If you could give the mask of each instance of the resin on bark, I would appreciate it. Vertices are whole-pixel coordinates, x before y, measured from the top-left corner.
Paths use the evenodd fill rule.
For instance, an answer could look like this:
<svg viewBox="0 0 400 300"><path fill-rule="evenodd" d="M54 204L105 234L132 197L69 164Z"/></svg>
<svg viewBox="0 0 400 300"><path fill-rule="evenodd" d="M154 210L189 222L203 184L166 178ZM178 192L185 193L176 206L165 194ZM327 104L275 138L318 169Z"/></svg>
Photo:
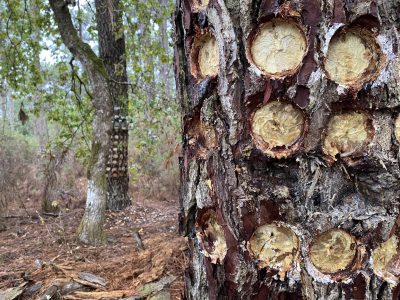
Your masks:
<svg viewBox="0 0 400 300"><path fill-rule="evenodd" d="M206 9L210 1L211 0L190 0L193 12L198 12L202 10Z"/></svg>
<svg viewBox="0 0 400 300"><path fill-rule="evenodd" d="M397 235L392 235L387 241L381 244L373 251L372 258L374 273L383 278L387 281L391 283L397 283L399 280L398 276L400 275L400 269L396 268L396 270L391 269L391 264L396 256L399 252L399 241Z"/></svg>
<svg viewBox="0 0 400 300"><path fill-rule="evenodd" d="M399 114L396 119L395 124L394 133L395 131L395 136L398 142L400 143L400 114Z"/></svg>

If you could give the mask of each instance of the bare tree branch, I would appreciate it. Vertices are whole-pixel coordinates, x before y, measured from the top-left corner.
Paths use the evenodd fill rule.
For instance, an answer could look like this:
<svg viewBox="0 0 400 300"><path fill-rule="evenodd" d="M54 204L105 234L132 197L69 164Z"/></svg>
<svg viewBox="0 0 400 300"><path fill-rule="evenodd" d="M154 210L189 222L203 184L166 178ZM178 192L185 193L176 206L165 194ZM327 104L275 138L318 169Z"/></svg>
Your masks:
<svg viewBox="0 0 400 300"><path fill-rule="evenodd" d="M65 44L72 54L77 57L84 67L90 72L100 71L104 78L108 77L103 63L87 43L86 43L80 38L76 29L73 24L70 12L67 5L71 3L71 1L59 0L49 0L52 9L62 38Z"/></svg>

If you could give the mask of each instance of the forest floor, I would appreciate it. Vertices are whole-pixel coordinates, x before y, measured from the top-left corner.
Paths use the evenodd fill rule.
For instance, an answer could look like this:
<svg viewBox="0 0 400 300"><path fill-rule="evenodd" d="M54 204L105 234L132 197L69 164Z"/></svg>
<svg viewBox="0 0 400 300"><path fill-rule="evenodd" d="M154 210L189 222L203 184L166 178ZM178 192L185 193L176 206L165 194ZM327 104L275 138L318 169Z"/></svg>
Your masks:
<svg viewBox="0 0 400 300"><path fill-rule="evenodd" d="M133 206L121 212L107 212L105 228L107 235L107 242L103 245L96 247L81 244L76 239L76 231L83 213L83 203L75 208L62 208L59 217L46 216L40 212L38 205L28 200L23 209L11 209L8 214L6 226L0 233L0 298L8 299L181 299L183 287L183 272L186 264L185 251L187 247L187 241L177 233L178 206L176 199L166 200L149 200L135 199ZM144 244L144 250L141 250L133 236L135 231L139 232Z"/></svg>

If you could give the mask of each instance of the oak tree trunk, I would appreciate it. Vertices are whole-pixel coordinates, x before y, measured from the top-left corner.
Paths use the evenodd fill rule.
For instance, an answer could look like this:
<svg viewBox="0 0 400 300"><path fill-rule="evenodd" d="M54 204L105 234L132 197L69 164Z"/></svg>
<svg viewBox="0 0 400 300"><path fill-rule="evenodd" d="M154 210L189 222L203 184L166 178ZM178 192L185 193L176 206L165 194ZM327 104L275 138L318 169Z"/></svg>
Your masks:
<svg viewBox="0 0 400 300"><path fill-rule="evenodd" d="M111 145L113 105L112 97L109 84L109 76L102 60L98 58L89 45L81 40L72 22L71 16L68 6L71 1L57 0L49 0L58 28L64 43L73 55L80 61L88 75L90 84L92 89L92 102L94 109L94 118L92 124L92 136L91 161L88 170L88 182L85 212L78 230L79 238L82 242L94 244L104 241L103 225L105 220L105 214L107 195L107 171L106 166Z"/></svg>
<svg viewBox="0 0 400 300"><path fill-rule="evenodd" d="M108 184L107 205L108 209L117 210L125 208L131 204L131 202L128 191L129 187L128 162L128 122L127 118L128 110L128 80L126 67L125 40L120 0L96 0L96 19L97 23L100 57L103 61L110 79L110 91L112 96L114 117L113 118L113 128L111 138L111 146L107 166L108 178L107 180Z"/></svg>
<svg viewBox="0 0 400 300"><path fill-rule="evenodd" d="M399 211L400 189L399 147L400 135L400 80L398 50L400 17L398 0L346 1L295 0L290 1L256 0L177 0L175 15L175 65L177 89L182 109L183 149L180 162L181 176L181 231L189 237L190 248L185 297L190 299L399 299L400 291Z"/></svg>

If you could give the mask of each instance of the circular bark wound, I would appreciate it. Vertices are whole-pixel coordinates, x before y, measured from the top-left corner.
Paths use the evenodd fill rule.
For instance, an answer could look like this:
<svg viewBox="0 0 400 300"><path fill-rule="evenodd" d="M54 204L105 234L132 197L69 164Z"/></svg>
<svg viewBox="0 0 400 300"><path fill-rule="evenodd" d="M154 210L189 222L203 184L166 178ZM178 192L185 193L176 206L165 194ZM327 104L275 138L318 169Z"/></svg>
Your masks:
<svg viewBox="0 0 400 300"><path fill-rule="evenodd" d="M395 136L398 142L400 143L400 114L399 114L395 122L395 126L394 131L395 129Z"/></svg>
<svg viewBox="0 0 400 300"><path fill-rule="evenodd" d="M209 0L191 0L192 9L195 13L196 12L206 9L209 3Z"/></svg>
<svg viewBox="0 0 400 300"><path fill-rule="evenodd" d="M210 258L212 263L222 263L226 255L227 251L227 246L226 239L224 233L223 228L218 224L216 215L214 211L208 212L202 216L201 220L199 221L197 235L201 241L204 249L204 255Z"/></svg>
<svg viewBox="0 0 400 300"><path fill-rule="evenodd" d="M204 145L206 149L211 149L217 146L217 139L215 129L213 126L203 123L202 126L202 131L204 138Z"/></svg>
<svg viewBox="0 0 400 300"><path fill-rule="evenodd" d="M326 131L326 134L323 145L323 150L325 154L334 157L338 154L344 156L349 155L357 151L361 151L371 140L374 133L370 123L372 123L368 115L360 112L353 111L334 115L331 119L328 124Z"/></svg>
<svg viewBox="0 0 400 300"><path fill-rule="evenodd" d="M187 125L187 131L189 138L188 143L194 151L197 158L207 158L208 152L217 146L217 137L215 129L211 124L202 120L199 115L197 117L190 120Z"/></svg>
<svg viewBox="0 0 400 300"><path fill-rule="evenodd" d="M332 229L318 236L313 242L310 248L310 259L316 268L325 273L334 273L342 271L349 268L355 257L356 253L356 241L351 235L344 231L339 229Z"/></svg>
<svg viewBox="0 0 400 300"><path fill-rule="evenodd" d="M278 101L273 101L268 103L255 112L252 121L252 129L253 137L258 148L275 157L287 156L290 153L285 153L286 150L297 142L303 134L304 126L304 117L302 111L289 103Z"/></svg>
<svg viewBox="0 0 400 300"><path fill-rule="evenodd" d="M379 245L373 252L372 256L374 273L381 277L386 279L390 279L393 275L389 273L390 271L388 267L393 258L397 255L399 243L397 236L393 235L392 237L385 242Z"/></svg>
<svg viewBox="0 0 400 300"><path fill-rule="evenodd" d="M383 54L375 39L369 31L353 29L346 31L342 31L335 35L330 42L325 63L325 69L327 74L330 79L340 84L349 86L354 85L358 85L370 80L377 76L380 71L381 59Z"/></svg>
<svg viewBox="0 0 400 300"><path fill-rule="evenodd" d="M251 252L254 258L258 260L261 268L267 267L278 270L283 275L291 268L295 257L297 256L299 245L298 237L296 235L290 228L282 225L268 224L259 227L252 236L249 242Z"/></svg>
<svg viewBox="0 0 400 300"><path fill-rule="evenodd" d="M275 76L276 77L281 77L292 74L297 70L305 55L307 47L307 43L305 35L303 31L295 22L278 19L274 19L261 25L257 30L251 42L250 50L251 60L260 70L266 74Z"/></svg>
<svg viewBox="0 0 400 300"><path fill-rule="evenodd" d="M208 76L213 77L218 76L219 59L218 44L214 36L210 33L206 33L196 39L193 45L191 58L192 64L192 73L195 77L200 78L204 78Z"/></svg>

